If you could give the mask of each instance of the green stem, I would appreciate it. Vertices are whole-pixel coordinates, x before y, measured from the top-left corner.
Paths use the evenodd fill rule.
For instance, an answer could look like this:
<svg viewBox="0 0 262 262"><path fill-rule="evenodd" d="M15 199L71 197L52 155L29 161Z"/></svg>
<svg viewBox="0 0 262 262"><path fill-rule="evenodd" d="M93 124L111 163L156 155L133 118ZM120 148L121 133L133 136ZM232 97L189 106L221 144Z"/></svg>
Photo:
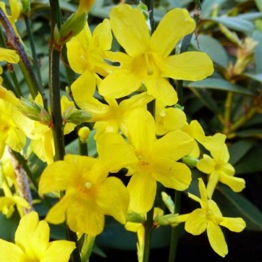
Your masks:
<svg viewBox="0 0 262 262"><path fill-rule="evenodd" d="M24 16L24 17L27 30L30 44L33 59L33 63L35 71L37 76L38 82L40 87L42 87L42 83L41 72L40 74L38 59L36 50L34 42L33 35L32 31L31 22L27 15Z"/></svg>
<svg viewBox="0 0 262 262"><path fill-rule="evenodd" d="M227 96L225 103L224 121L224 129L223 133L228 134L230 129L231 123L230 116L231 118L231 110L233 97L233 93L228 91Z"/></svg>
<svg viewBox="0 0 262 262"><path fill-rule="evenodd" d="M91 254L92 253L92 249L95 241L95 236L91 236L86 234L84 236L84 240L83 245L81 251L81 262L88 262Z"/></svg>
<svg viewBox="0 0 262 262"><path fill-rule="evenodd" d="M149 18L152 34L154 31L154 12L153 14L154 8L154 0L145 0L141 1L145 3L144 4L147 6L149 13Z"/></svg>
<svg viewBox="0 0 262 262"><path fill-rule="evenodd" d="M143 258L143 262L149 262L150 255L151 239L152 234L153 222L154 207L153 205L152 209L147 212L147 218L145 226L145 238L144 249Z"/></svg>
<svg viewBox="0 0 262 262"><path fill-rule="evenodd" d="M57 51L55 47L54 30L56 25L61 24L60 20L57 20L58 15L56 14L60 12L58 0L50 0L51 18L51 31L52 29L51 35L49 55L49 80L50 100L50 104L51 112L53 119L53 132L55 151L55 155L54 160L63 160L65 153L64 141L63 130L63 124L61 112L60 95L60 81L59 77L60 57L60 53L58 49Z"/></svg>
<svg viewBox="0 0 262 262"><path fill-rule="evenodd" d="M53 131L55 150L55 161L59 160L63 160L65 153L64 139L63 132L63 125L61 112L60 95L60 83L59 76L60 56L60 52L56 48L54 36L54 30L57 25L59 29L61 25L61 20L60 9L58 0L49 0L51 13L51 37L50 41L49 62L49 77L50 99L50 103L51 111L53 118ZM66 230L67 238L73 241L77 244L77 237L75 233L71 231L66 224ZM78 247L72 253L70 261L75 262L79 262L81 261Z"/></svg>
<svg viewBox="0 0 262 262"><path fill-rule="evenodd" d="M176 258L177 251L178 237L178 228L177 226L171 229L171 235L169 251L169 255L168 262L174 262ZM176 214L180 213L181 205L181 194L183 194L179 191L175 191L175 195L174 199L175 205L174 213Z"/></svg>

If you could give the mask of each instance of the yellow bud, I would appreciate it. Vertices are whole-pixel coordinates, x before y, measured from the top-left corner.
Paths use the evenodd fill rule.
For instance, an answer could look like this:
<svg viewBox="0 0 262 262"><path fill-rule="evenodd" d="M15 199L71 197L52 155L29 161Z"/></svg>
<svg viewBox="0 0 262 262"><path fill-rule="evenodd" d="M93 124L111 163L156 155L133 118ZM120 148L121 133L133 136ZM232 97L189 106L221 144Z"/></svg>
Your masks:
<svg viewBox="0 0 262 262"><path fill-rule="evenodd" d="M81 127L78 131L78 134L79 138L82 143L86 143L88 139L90 133L90 129L88 127L84 126L85 127Z"/></svg>

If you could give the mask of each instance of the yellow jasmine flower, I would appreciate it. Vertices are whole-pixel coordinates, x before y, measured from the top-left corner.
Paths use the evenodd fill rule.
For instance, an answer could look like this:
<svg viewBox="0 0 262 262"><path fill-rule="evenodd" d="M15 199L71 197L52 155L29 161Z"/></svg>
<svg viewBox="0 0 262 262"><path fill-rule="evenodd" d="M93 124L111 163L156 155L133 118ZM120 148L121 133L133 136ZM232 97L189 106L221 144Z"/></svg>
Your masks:
<svg viewBox="0 0 262 262"><path fill-rule="evenodd" d="M241 218L237 218L223 217L222 213L217 205L213 200L209 199L206 188L202 179L199 179L199 186L200 198L196 196L189 193L189 197L196 201L200 203L201 207L195 210L191 213L186 216L182 215L185 219L185 230L190 233L194 235L198 235L202 233L207 229L207 234L209 242L214 251L218 254L223 257L228 253L228 248L222 231L220 226L223 226L234 232L240 232L246 227L245 221Z"/></svg>
<svg viewBox="0 0 262 262"><path fill-rule="evenodd" d="M96 87L101 81L99 75L104 76L108 74L108 70L109 66L104 60L105 56L105 51L111 48L112 39L112 35L109 22L106 18L103 22L97 25L92 35L89 28L87 24L79 34L71 39L67 44L67 54L70 66L74 71L80 75L74 82L71 87L74 99L79 100L77 99L89 98L93 96Z"/></svg>
<svg viewBox="0 0 262 262"><path fill-rule="evenodd" d="M245 186L245 180L241 178L234 177L235 170L233 166L229 162L228 164L229 158L229 153L226 144L221 144L220 146L210 152L212 157L208 155L204 154L202 159L198 162L196 167L201 171L209 175L207 187L208 196L211 198L216 186L219 181L224 184L228 185L234 192L239 192L243 190Z"/></svg>
<svg viewBox="0 0 262 262"><path fill-rule="evenodd" d="M19 121L26 118L12 105L12 104L0 98L0 130L1 134L0 139L0 157L2 157L6 145L10 147L11 149L15 151L20 152L25 144L26 140L26 138L24 134L21 130L20 128Z"/></svg>
<svg viewBox="0 0 262 262"><path fill-rule="evenodd" d="M75 244L76 243L64 240L60 240L49 242L50 232L49 226L46 221L39 221L38 215L36 212L32 212L22 217L15 234L15 244L4 240L0 239L0 245L1 261L4 262L47 262L53 262L57 261L62 262L68 262L71 252L75 249Z"/></svg>
<svg viewBox="0 0 262 262"><path fill-rule="evenodd" d="M98 100L94 98L88 99L82 97L81 100L77 99L76 102L80 108L84 109L84 110L92 115L90 122L95 122L94 128L96 131L96 140L100 136L106 132L113 132L117 133L121 129L122 129L126 119L131 112L135 110L139 107L146 109L146 104L154 98L146 93L140 93L142 94L135 95L118 103L115 99L111 98L104 98L107 104L103 103Z"/></svg>
<svg viewBox="0 0 262 262"><path fill-rule="evenodd" d="M153 205L156 193L157 182L159 182L168 188L172 188L178 190L185 190L189 185L191 181L191 171L185 164L176 162L183 157L190 153L193 148L193 139L183 132L179 130L174 131L167 134L159 139L156 138L155 129L155 124L154 119L148 111L142 109L138 109L130 114L126 121L125 128L125 134L135 156L135 162L128 166L129 171L129 175L132 175L127 187L130 195L130 201L129 210L139 213L143 213L149 211Z"/></svg>
<svg viewBox="0 0 262 262"><path fill-rule="evenodd" d="M73 231L81 233L86 233L90 235L95 236L101 233L104 227L104 223L105 215L111 215L121 223L125 223L127 210L129 201L129 197L127 189L117 177L108 177L108 173L117 171L128 163L128 156L126 153L126 149L121 146L118 141L118 135L115 140L113 134L109 133L104 135L98 140L97 145L99 155L99 159L84 156L74 155L66 155L63 161L58 161L53 163L46 168L41 176L39 187L40 194L64 190L65 194L58 203L53 206L48 213L46 219L51 223L58 224L66 221L69 226ZM109 151L103 147L111 143L119 145Z"/></svg>
<svg viewBox="0 0 262 262"><path fill-rule="evenodd" d="M171 52L181 39L195 29L195 23L186 9L174 9L168 12L163 18L151 37L143 13L138 9L133 9L130 5L122 4L113 8L110 14L110 23L114 34L117 40L126 52L126 54L119 52L114 53L110 52L107 53L109 60L120 63L120 66L105 78L99 87L100 94L104 96L118 98L126 96L139 89L142 84L144 84L148 93L167 105L174 105L177 101L177 95L175 90L166 78L189 80L200 80L212 74L213 70L213 65L211 60L205 53L199 52L187 52L176 55L170 55Z"/></svg>

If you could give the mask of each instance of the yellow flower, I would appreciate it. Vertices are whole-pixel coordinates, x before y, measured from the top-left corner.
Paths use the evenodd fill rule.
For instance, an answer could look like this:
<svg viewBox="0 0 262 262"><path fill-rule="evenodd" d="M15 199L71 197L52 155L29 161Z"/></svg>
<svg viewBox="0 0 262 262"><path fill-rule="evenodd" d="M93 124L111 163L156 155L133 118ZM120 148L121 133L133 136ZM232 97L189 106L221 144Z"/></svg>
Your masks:
<svg viewBox="0 0 262 262"><path fill-rule="evenodd" d="M0 139L0 157L2 157L4 150L4 149L6 145L10 147L11 149L15 151L20 152L25 144L26 140L26 138L23 132L21 131L19 123L20 120L25 118L12 104L0 98L0 130L1 134ZM7 94L10 95L10 93Z"/></svg>
<svg viewBox="0 0 262 262"><path fill-rule="evenodd" d="M97 84L99 84L101 80L98 74L104 76L108 74L108 70L109 66L104 60L105 56L105 51L111 49L112 37L109 20L105 19L102 23L96 26L92 36L89 28L87 24L79 34L71 39L67 44L67 52L69 63L71 67L74 71L81 75L74 82L71 87L74 99L77 101L83 99L83 97L88 98L92 97L95 90Z"/></svg>
<svg viewBox="0 0 262 262"><path fill-rule="evenodd" d="M126 121L126 127L125 134L130 145L136 160L132 164L128 166L130 175L132 175L127 187L130 195L130 201L129 210L139 213L144 213L151 209L153 205L156 193L157 182L161 182L165 187L180 190L185 190L189 185L191 181L191 171L185 164L176 162L177 161L186 155L190 153L193 147L193 139L183 132L179 130L174 131L167 134L159 139L156 138L155 131L155 126L154 119L148 111L142 109L138 109L130 114Z"/></svg>
<svg viewBox="0 0 262 262"><path fill-rule="evenodd" d="M246 227L245 221L241 218L237 218L223 217L222 213L217 205L213 200L209 199L207 193L203 180L199 178L199 186L200 198L196 196L189 193L189 197L196 201L200 203L201 207L195 210L191 213L186 216L185 221L185 230L190 233L194 235L198 235L202 233L207 229L207 234L209 242L214 251L218 254L223 257L228 253L228 248L222 231L220 226L223 226L234 232L240 232Z"/></svg>
<svg viewBox="0 0 262 262"><path fill-rule="evenodd" d="M111 132L104 135L98 140L97 145L99 155L99 159L84 156L74 155L66 155L63 161L58 161L53 163L46 168L41 176L39 187L40 194L57 191L65 190L65 194L60 201L51 208L47 215L46 220L52 223L57 224L66 221L69 226L73 231L81 233L86 233L90 235L95 236L101 233L104 227L104 220L105 215L111 215L121 223L125 223L126 219L126 213L129 201L129 196L126 188L118 178L114 177L108 177L108 172L115 172L125 166L126 160L120 160L121 156L127 158L125 148L119 146L109 151L103 147L110 143L118 143L118 141L111 136Z"/></svg>
<svg viewBox="0 0 262 262"><path fill-rule="evenodd" d="M104 96L118 98L126 96L139 89L142 83L146 86L148 93L158 99L166 105L174 105L177 101L177 95L174 89L166 78L189 80L200 80L212 74L213 70L213 65L211 60L205 53L197 52L187 52L177 55L170 55L171 52L181 39L195 29L195 23L186 9L173 9L166 14L154 32L151 37L143 13L138 9L133 9L130 5L123 4L113 8L110 14L110 21L113 33L120 44L125 50L127 54L118 52L114 53L108 52L108 59L112 61L120 63L120 66L105 78L99 87L99 92Z"/></svg>
<svg viewBox="0 0 262 262"><path fill-rule="evenodd" d="M62 262L68 262L71 252L75 249L75 243L69 241L61 240L49 242L50 232L49 226L46 221L39 221L38 215L36 212L32 212L22 217L15 234L15 244L8 242L4 240L0 239L0 245L1 261L4 262L53 262L57 261Z"/></svg>
<svg viewBox="0 0 262 262"><path fill-rule="evenodd" d="M216 186L219 181L224 184L228 185L234 192L239 192L243 190L245 186L245 180L241 178L234 177L235 170L233 166L229 162L228 164L229 158L229 153L226 144L221 144L220 146L214 149L210 152L212 157L208 156L209 155L204 154L202 159L198 162L196 167L201 171L209 175L207 187L208 196L211 198Z"/></svg>
<svg viewBox="0 0 262 262"><path fill-rule="evenodd" d="M84 97L81 98L81 101L75 100L79 107L83 109L92 115L90 122L95 122L94 129L96 130L96 134L95 138L97 139L106 132L115 132L115 133L119 132L119 129L122 129L126 119L130 113L140 107L142 108L146 108L146 104L154 98L145 93L143 93L131 97L122 101L118 103L115 99L111 98L105 98L107 104L101 102L95 98L87 99Z"/></svg>

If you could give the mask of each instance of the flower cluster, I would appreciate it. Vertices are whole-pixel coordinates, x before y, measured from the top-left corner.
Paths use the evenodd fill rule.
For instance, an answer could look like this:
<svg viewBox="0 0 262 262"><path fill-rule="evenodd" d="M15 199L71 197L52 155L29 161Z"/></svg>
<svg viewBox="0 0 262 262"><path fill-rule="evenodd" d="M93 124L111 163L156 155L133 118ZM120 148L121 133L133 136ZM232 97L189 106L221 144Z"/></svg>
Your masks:
<svg viewBox="0 0 262 262"><path fill-rule="evenodd" d="M96 152L93 156L68 153L58 161L53 161L57 149L54 139L56 125L51 108L39 92L37 96L20 99L2 86L0 90L0 128L1 186L4 196L0 198L0 209L7 217L11 216L16 204L22 217L15 236L15 245L0 239L0 249L4 255L3 261L66 261L75 246L73 242L61 241L49 242L49 228L47 222L54 224L66 223L70 230L77 233L94 237L103 232L105 224L105 216L109 215L128 228L128 214L135 213L143 216L154 207L158 186L179 191L187 191L192 181L192 167L196 168L205 175L206 184L199 178L199 197L189 193L189 197L199 203L201 207L188 214L173 214L174 218L170 217L170 223L166 223L165 216L161 210L155 218L159 225L164 224L175 225L185 221L185 230L194 235L200 234L206 230L211 247L221 256L227 255L227 246L220 226L224 226L235 232L243 231L245 224L242 218L224 218L212 196L218 183L223 183L236 192L240 192L245 186L245 181L234 176L234 168L229 163L229 154L224 135L219 133L208 137L197 120L188 121L184 110L178 103L178 95L169 79L178 80L199 81L213 74L213 63L207 54L197 51L190 51L179 54L172 52L182 39L195 30L195 22L186 9L172 9L163 18L152 33L141 10L122 3L112 8L109 18L98 24L92 32L86 22L80 31L66 42L67 56L70 68L78 75L70 88L73 99L63 96L60 103L63 135L69 134L77 127L80 141L85 147L90 138L94 140ZM40 222L36 212L23 215L23 208L29 208L30 202L19 195L18 185L14 178L15 171L7 172L7 152L13 156L20 154L25 159L33 153L47 165L35 185L40 198L51 197L59 198L49 210L44 220ZM12 63L17 63L19 58L15 51L0 48L0 59ZM88 11L93 1L81 1L75 19ZM124 51L116 51L112 49L113 36ZM128 178L126 183L116 175L123 173ZM87 126L92 127L93 137L89 138L90 132ZM142 230L140 225L140 243Z"/></svg>

